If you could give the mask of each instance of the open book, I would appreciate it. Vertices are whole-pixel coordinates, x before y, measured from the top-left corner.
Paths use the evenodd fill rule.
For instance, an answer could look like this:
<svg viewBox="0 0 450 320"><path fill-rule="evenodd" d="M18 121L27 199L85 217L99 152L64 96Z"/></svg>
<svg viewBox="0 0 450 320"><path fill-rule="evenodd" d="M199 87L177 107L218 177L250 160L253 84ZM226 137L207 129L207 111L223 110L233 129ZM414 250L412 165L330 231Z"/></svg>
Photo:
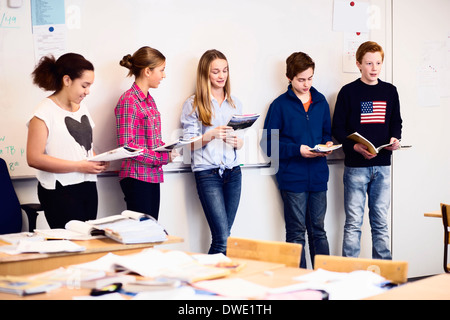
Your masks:
<svg viewBox="0 0 450 320"><path fill-rule="evenodd" d="M253 125L254 122L259 118L260 114L247 114L243 115L233 115L231 119L229 121L227 125L227 126L231 127L235 130L240 130L245 129Z"/></svg>
<svg viewBox="0 0 450 320"><path fill-rule="evenodd" d="M95 220L86 221L86 223L100 230L103 230L106 236L112 239L125 244L162 242L167 240L167 231L151 216L129 210L125 210L119 215L115 215Z"/></svg>
<svg viewBox="0 0 450 320"><path fill-rule="evenodd" d="M379 153L380 151L381 150L386 147L392 146L395 143L390 143L382 145L378 147L376 147L368 140L358 133L356 132L346 137L352 140L362 144L365 145L370 153L375 155Z"/></svg>
<svg viewBox="0 0 450 320"><path fill-rule="evenodd" d="M94 161L110 161L123 159L131 157L134 157L142 153L143 149L139 149L133 148L126 146L122 147L120 147L103 153L90 158L87 160Z"/></svg>
<svg viewBox="0 0 450 320"><path fill-rule="evenodd" d="M163 227L152 217L144 214L128 210L124 210L121 214L84 222L75 220L70 221L65 225L65 229L35 230L35 233L40 235L48 239L87 240L93 239L98 237L105 236L117 241L125 244L136 243L145 243L162 242L167 240L167 233Z"/></svg>
<svg viewBox="0 0 450 320"><path fill-rule="evenodd" d="M153 150L153 151L158 152L169 152L175 149L180 148L184 146L189 145L193 143L201 138L201 136L197 136L199 137L194 137L190 139L182 139L184 138L177 139L177 140L159 147L154 149Z"/></svg>
<svg viewBox="0 0 450 320"><path fill-rule="evenodd" d="M224 268L219 268L203 265L199 263L192 257L186 253L181 251L162 251L153 248L143 250L139 253L127 255L118 255L110 253L94 261L72 266L78 268L83 268L91 270L102 270L106 272L134 273L149 278L157 278L162 277L191 283L196 281L220 278L228 275L232 272Z"/></svg>
<svg viewBox="0 0 450 320"><path fill-rule="evenodd" d="M340 148L342 147L342 144L334 145L330 147L328 147L324 144L319 144L314 147L315 148L310 148L310 150L311 152L324 153L339 149Z"/></svg>
<svg viewBox="0 0 450 320"><path fill-rule="evenodd" d="M102 230L98 229L91 225L85 222L76 220L71 220L66 224L64 229L60 228L48 229L35 229L34 233L46 239L54 240L54 239L77 240L89 240L104 237L106 233Z"/></svg>

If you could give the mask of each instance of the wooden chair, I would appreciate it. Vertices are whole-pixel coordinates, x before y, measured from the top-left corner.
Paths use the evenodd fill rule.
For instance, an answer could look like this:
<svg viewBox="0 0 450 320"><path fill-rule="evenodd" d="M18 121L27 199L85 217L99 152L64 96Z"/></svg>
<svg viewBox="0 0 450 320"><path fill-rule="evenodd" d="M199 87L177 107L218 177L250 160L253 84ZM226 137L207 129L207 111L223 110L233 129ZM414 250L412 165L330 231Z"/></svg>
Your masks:
<svg viewBox="0 0 450 320"><path fill-rule="evenodd" d="M290 267L299 267L301 258L302 246L301 244L290 243L274 241L257 240L232 237L229 237L227 241L227 256L231 258L234 257L262 261L282 263Z"/></svg>
<svg viewBox="0 0 450 320"><path fill-rule="evenodd" d="M337 272L350 272L358 270L365 270L372 271L380 275L386 279L394 283L399 284L407 282L408 262L404 261L398 261L374 259L353 258L336 256L316 255L314 268L315 270L320 269Z"/></svg>
<svg viewBox="0 0 450 320"><path fill-rule="evenodd" d="M444 258L443 263L444 269L446 273L450 273L450 265L448 262L448 253L450 242L449 232L450 218L450 205L444 204L441 203L441 208L442 218L444 229Z"/></svg>

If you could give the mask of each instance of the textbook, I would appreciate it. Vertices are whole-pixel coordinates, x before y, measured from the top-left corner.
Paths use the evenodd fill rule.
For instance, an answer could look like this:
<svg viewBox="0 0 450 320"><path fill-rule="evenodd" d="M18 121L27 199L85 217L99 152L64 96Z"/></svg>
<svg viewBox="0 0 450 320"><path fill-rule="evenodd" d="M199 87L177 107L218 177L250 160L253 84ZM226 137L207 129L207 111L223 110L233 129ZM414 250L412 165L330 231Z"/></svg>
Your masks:
<svg viewBox="0 0 450 320"><path fill-rule="evenodd" d="M252 126L257 119L259 118L260 114L246 114L244 115L233 115L229 121L227 125L227 126L231 127L235 130L240 130L245 129Z"/></svg>
<svg viewBox="0 0 450 320"><path fill-rule="evenodd" d="M167 231L151 216L129 210L125 210L120 215L116 215L94 220L86 221L86 223L100 230L103 230L106 236L124 244L149 243L162 242L167 240Z"/></svg>
<svg viewBox="0 0 450 320"><path fill-rule="evenodd" d="M61 284L56 282L36 279L34 280L23 277L9 276L0 276L0 292L19 295L20 296L42 293L50 291L59 287L61 287Z"/></svg>
<svg viewBox="0 0 450 320"><path fill-rule="evenodd" d="M50 229L35 229L34 233L46 239L51 240L55 239L76 240L89 240L103 237L105 236L105 232L94 227L93 226L82 221L75 220L71 220L66 224L64 229L60 228Z"/></svg>
<svg viewBox="0 0 450 320"><path fill-rule="evenodd" d="M324 153L336 150L342 147L342 144L334 145L330 147L325 146L327 145L321 144L319 144L314 147L315 148L310 148L310 151L320 153Z"/></svg>
<svg viewBox="0 0 450 320"><path fill-rule="evenodd" d="M202 138L199 135L198 137L194 137L190 139L186 139L180 138L175 141L172 142L164 145L157 148L153 149L153 151L158 152L169 152L175 149L183 147L187 145L189 145Z"/></svg>
<svg viewBox="0 0 450 320"><path fill-rule="evenodd" d="M386 147L392 146L395 143L390 143L382 145L378 147L376 147L368 140L358 133L356 132L346 137L352 140L362 144L366 146L367 147L369 152L374 155L378 154L380 151L381 150Z"/></svg>
<svg viewBox="0 0 450 320"><path fill-rule="evenodd" d="M35 233L47 239L85 240L89 240L101 237L108 237L114 240L125 244L138 243L145 243L162 242L167 240L167 233L163 227L152 217L145 214L128 210L124 210L121 214L109 216L94 220L90 220L85 222L76 220L69 221L65 226L65 229L61 229L35 230Z"/></svg>
<svg viewBox="0 0 450 320"><path fill-rule="evenodd" d="M203 265L197 262L193 257L182 251L163 251L152 248L150 249L145 249L136 254L124 255L123 256L110 253L94 261L76 265L77 268L85 268L91 270L101 270L108 272L130 273L153 279L162 278L180 280L178 281L191 283L203 280L222 278L232 273L229 269L219 268Z"/></svg>
<svg viewBox="0 0 450 320"><path fill-rule="evenodd" d="M95 156L88 159L90 161L106 161L106 162L123 159L127 158L134 157L142 153L143 149L138 149L126 146L123 146L100 154Z"/></svg>

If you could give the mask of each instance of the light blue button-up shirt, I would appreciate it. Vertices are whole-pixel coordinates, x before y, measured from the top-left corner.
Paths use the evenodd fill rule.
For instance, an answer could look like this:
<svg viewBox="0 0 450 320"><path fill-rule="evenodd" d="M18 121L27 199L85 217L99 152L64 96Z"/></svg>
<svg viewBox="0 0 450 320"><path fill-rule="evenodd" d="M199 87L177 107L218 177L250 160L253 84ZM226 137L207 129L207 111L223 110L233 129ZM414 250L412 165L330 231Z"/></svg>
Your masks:
<svg viewBox="0 0 450 320"><path fill-rule="evenodd" d="M198 115L198 111L193 112L193 106L194 96L190 96L184 103L181 117L181 121L183 129L183 139L189 139L193 137L204 135L207 132L217 127L226 125L233 115L238 114L242 114L242 103L232 95L232 99L236 108L233 107L226 98L220 106L217 100L212 98L213 115L211 120L212 126L204 126L199 119ZM214 139L203 147L195 150L191 152L191 164L192 172L218 168L222 173L224 169L230 169L240 164L237 155L235 148L220 139Z"/></svg>

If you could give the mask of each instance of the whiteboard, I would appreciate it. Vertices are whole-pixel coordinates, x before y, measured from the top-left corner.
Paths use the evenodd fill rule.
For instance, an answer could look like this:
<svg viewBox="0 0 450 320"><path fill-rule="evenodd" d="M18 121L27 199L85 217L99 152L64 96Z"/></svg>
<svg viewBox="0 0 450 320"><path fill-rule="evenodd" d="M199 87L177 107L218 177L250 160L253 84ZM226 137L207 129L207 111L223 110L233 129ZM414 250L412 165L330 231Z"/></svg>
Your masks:
<svg viewBox="0 0 450 320"><path fill-rule="evenodd" d="M357 72L343 72L343 60L346 49L345 32L333 30L333 0L229 0L225 2L206 0L66 0L67 51L80 53L94 64L96 77L90 94L85 100L95 122L94 135L94 146L97 154L116 147L114 108L121 94L131 86L133 79L126 77L128 70L119 65L120 58L146 45L156 48L166 56L166 77L158 89L150 91L161 111L163 140L168 142L180 136L180 118L182 103L194 92L197 63L201 55L208 49L218 49L226 55L229 61L232 93L242 101L245 113L260 113L261 117L245 135L245 147L240 152L241 161L245 164L256 165L268 162L258 147L265 115L270 104L276 97L285 92L288 84L285 74L285 60L292 52L302 51L308 53L316 62L314 86L326 96L332 112L338 91L342 86L358 77ZM15 9L7 7L6 1L0 1L0 14L16 18L15 28L0 27L0 156L8 162L12 177L34 176L34 170L26 165L26 124L39 101L49 95L32 84L30 75L36 63L31 22L30 1L24 1L22 7ZM368 37L384 46L389 51L391 35L390 0L361 1L369 4L368 16L372 22ZM383 78L389 80L390 60L386 60Z"/></svg>

